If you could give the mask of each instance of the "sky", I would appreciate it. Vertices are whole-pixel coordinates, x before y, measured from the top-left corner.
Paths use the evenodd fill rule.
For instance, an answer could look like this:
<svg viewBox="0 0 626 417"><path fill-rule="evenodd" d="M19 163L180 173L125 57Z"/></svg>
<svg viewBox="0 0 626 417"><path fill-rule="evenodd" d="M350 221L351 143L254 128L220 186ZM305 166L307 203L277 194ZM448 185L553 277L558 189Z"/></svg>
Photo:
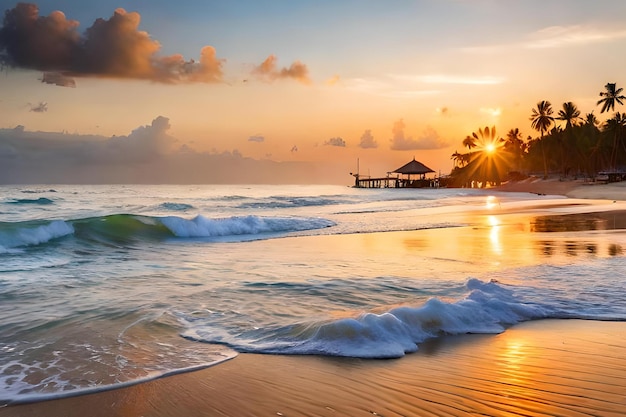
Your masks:
<svg viewBox="0 0 626 417"><path fill-rule="evenodd" d="M622 0L345 0L291 1L136 0L100 1L50 0L28 3L1 0L0 53L3 71L0 77L0 183L49 182L337 183L352 184L351 172L380 177L415 158L443 176L453 168L451 154L463 150L462 139L484 126L494 126L500 136L517 127L524 137L539 135L530 126L531 109L541 100L549 100L557 111L567 100L575 103L583 114L592 112L605 121L596 103L607 82L626 85L626 3Z"/></svg>

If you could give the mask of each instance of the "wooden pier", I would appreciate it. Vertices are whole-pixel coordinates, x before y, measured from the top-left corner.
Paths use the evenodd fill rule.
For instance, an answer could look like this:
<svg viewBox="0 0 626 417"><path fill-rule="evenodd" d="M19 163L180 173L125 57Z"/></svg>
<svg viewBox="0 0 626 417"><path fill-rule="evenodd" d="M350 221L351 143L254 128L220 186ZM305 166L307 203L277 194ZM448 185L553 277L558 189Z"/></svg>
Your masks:
<svg viewBox="0 0 626 417"><path fill-rule="evenodd" d="M378 178L364 177L354 174L355 178L355 187L358 188L439 188L439 182L437 178L429 179L425 178L415 179L411 179L396 177L384 177Z"/></svg>
<svg viewBox="0 0 626 417"><path fill-rule="evenodd" d="M430 173L434 173L434 171L414 159L413 160L392 172L388 172L386 177L373 178L369 176L361 176L358 172L358 167L356 174L351 173L355 178L355 188L439 188L439 178L426 178L426 174Z"/></svg>

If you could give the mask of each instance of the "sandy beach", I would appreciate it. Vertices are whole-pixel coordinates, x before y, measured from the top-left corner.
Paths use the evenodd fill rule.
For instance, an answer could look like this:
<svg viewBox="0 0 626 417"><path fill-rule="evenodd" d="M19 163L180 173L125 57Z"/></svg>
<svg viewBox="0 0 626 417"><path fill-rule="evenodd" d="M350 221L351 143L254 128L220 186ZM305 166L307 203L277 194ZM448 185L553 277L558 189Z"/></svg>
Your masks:
<svg viewBox="0 0 626 417"><path fill-rule="evenodd" d="M531 177L525 180L507 183L495 188L502 191L521 192L527 192L542 195L561 195L575 198L605 200L626 200L626 182L620 182L607 184L601 183L596 183L584 180L561 180L558 178L552 178L545 180L534 177Z"/></svg>
<svg viewBox="0 0 626 417"><path fill-rule="evenodd" d="M626 348L622 342L626 337L626 322L564 321L546 320L523 323L499 335L470 335L450 337L424 344L418 352L397 360L386 361L243 354L221 365L196 372L178 375L127 388L95 394L34 404L28 404L0 409L0 416L124 416L443 416L481 415L486 416L520 415L529 416L622 416L626 406Z"/></svg>
<svg viewBox="0 0 626 417"><path fill-rule="evenodd" d="M447 336L422 344L417 352L392 360L370 360L326 357L242 354L224 363L199 371L176 375L125 388L98 393L36 403L11 405L0 409L0 417L27 416L260 416L461 416L472 415L495 416L622 416L626 410L626 322L610 322L575 320L539 320L515 325L502 334ZM499 190L547 195L564 195L576 199L626 201L626 183L602 185L581 183L577 181L535 181L503 185ZM531 211L516 214L521 221L503 229L498 264L540 264L546 255L541 248L532 253L534 245L546 244L516 225L528 223L539 214ZM460 260L477 254L465 252L463 242L489 241L488 233L478 228L468 228L464 230L429 230L386 234L387 250L397 250L390 241L401 241L406 251L419 244L419 250L429 250L427 242L451 238L442 234L451 232L458 243L451 241L449 256ZM363 236L330 237L328 243L338 244L363 241ZM562 238L569 250L577 250L576 235ZM485 260L474 260L478 268L490 268L494 261L485 255ZM618 211L619 225L625 224L623 211ZM567 252L560 262L568 262ZM532 252L519 252L528 246Z"/></svg>

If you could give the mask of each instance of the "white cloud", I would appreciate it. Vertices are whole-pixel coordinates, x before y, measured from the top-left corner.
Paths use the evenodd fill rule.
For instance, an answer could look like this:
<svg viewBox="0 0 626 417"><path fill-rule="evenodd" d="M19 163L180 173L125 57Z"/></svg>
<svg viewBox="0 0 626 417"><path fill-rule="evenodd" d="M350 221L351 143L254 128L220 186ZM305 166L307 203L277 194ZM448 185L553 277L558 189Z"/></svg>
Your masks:
<svg viewBox="0 0 626 417"><path fill-rule="evenodd" d="M497 107L499 108L480 108L479 110L480 112L491 116L496 117L500 116L502 113L502 112L501 108Z"/></svg>
<svg viewBox="0 0 626 417"><path fill-rule="evenodd" d="M577 25L573 26L553 26L542 29L530 35L530 40L522 45L526 48L534 49L545 48L554 48L578 45L585 45L594 43L609 42L615 40L626 38L626 30L622 29L613 29L605 30Z"/></svg>
<svg viewBox="0 0 626 417"><path fill-rule="evenodd" d="M577 25L570 26L553 26L547 27L526 35L525 39L517 42L502 44L482 45L463 48L462 51L472 54L496 54L515 49L545 49L588 45L592 44L605 43L626 38L626 30L619 28L598 28L589 26Z"/></svg>

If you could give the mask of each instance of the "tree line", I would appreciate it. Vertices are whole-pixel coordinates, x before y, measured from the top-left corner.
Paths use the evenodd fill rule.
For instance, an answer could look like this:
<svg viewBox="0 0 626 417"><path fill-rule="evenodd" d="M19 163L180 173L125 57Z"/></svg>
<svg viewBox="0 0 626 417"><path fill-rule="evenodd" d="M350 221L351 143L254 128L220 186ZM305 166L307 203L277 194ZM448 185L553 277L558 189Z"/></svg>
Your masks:
<svg viewBox="0 0 626 417"><path fill-rule="evenodd" d="M518 128L510 129L504 138L497 135L495 127L481 128L464 139L462 143L467 152L463 153L456 152L451 155L454 165L449 178L451 186L482 187L500 184L505 181L526 178L529 174L541 175L545 178L557 174L562 178L570 177L575 178L583 177L595 179L599 172L623 172L626 165L626 113L615 112L612 117L601 124L592 111L583 117L577 106L571 102L564 102L556 114L550 101L542 100L533 109L530 117L531 127L539 133L538 138L529 136L524 140ZM616 83L607 83L597 103L601 108L601 113L614 111L616 104L622 105L626 97L622 94L623 88L617 88Z"/></svg>

